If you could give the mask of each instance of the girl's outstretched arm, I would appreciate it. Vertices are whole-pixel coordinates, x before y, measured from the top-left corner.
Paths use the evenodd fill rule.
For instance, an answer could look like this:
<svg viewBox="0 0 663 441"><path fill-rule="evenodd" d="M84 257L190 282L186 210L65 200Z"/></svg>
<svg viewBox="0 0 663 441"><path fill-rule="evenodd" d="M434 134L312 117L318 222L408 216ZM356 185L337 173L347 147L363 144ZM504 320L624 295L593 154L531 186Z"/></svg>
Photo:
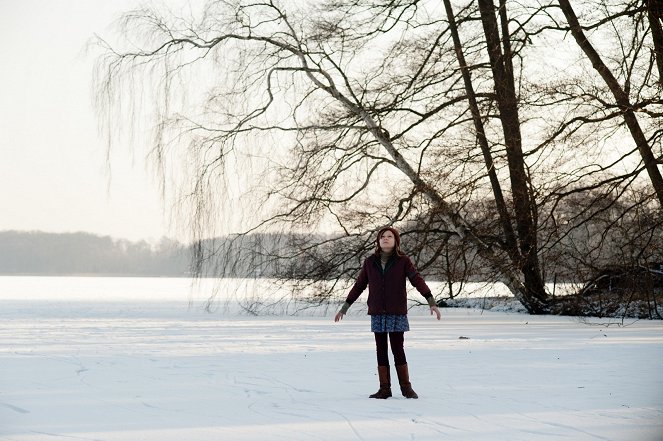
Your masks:
<svg viewBox="0 0 663 441"><path fill-rule="evenodd" d="M335 316L334 322L335 321L336 322L340 321L347 312L347 311L351 305L346 301L342 306L338 313Z"/></svg>

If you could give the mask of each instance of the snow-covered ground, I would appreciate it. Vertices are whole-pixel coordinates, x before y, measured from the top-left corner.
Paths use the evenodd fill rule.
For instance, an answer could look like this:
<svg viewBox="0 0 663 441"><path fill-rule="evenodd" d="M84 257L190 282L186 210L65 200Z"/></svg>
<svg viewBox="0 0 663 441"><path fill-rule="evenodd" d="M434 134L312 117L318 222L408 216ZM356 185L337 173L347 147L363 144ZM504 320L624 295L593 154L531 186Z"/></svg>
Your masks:
<svg viewBox="0 0 663 441"><path fill-rule="evenodd" d="M423 307L410 311L411 330L406 336L406 348L413 385L421 399L405 400L396 388L394 398L375 401L366 397L377 390L373 341L367 318L359 306L340 323L333 323L332 311L308 310L298 316L249 316L227 307L208 314L196 298L190 308L188 285L180 279L153 279L0 278L0 441L100 440L104 441L291 440L483 440L560 440L663 441L663 321L584 320L465 309L445 309L440 323L429 316Z"/></svg>

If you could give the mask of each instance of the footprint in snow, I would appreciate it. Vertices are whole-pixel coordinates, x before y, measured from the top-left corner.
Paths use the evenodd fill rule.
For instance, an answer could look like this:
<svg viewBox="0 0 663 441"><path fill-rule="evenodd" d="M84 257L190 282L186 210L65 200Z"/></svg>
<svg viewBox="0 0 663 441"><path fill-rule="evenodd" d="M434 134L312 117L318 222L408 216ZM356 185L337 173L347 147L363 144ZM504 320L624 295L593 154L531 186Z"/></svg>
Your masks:
<svg viewBox="0 0 663 441"><path fill-rule="evenodd" d="M18 413L26 414L31 412L22 408L5 403L0 403L0 405Z"/></svg>

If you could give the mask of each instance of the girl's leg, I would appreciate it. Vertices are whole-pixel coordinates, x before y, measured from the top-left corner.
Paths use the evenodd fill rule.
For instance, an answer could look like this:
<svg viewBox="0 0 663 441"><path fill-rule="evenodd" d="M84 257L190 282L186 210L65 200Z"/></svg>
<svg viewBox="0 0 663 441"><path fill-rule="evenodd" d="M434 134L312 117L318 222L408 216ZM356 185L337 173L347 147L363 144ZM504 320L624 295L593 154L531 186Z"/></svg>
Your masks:
<svg viewBox="0 0 663 441"><path fill-rule="evenodd" d="M370 398L385 399L392 396L391 390L390 371L388 353L388 337L387 333L374 333L376 345L376 349L378 365L378 373L380 388L376 393L369 396Z"/></svg>
<svg viewBox="0 0 663 441"><path fill-rule="evenodd" d="M392 332L388 334L391 346L391 350L393 354L394 358L394 362L395 366L400 366L406 364L407 362L404 349L404 332Z"/></svg>
<svg viewBox="0 0 663 441"><path fill-rule="evenodd" d="M396 369L402 394L407 398L418 398L418 396L412 388L409 378L409 372L404 350L404 332L395 332L393 333L389 333L389 337L394 358Z"/></svg>
<svg viewBox="0 0 663 441"><path fill-rule="evenodd" d="M388 334L383 332L374 333L376 345L377 362L378 366L389 366L388 347Z"/></svg>

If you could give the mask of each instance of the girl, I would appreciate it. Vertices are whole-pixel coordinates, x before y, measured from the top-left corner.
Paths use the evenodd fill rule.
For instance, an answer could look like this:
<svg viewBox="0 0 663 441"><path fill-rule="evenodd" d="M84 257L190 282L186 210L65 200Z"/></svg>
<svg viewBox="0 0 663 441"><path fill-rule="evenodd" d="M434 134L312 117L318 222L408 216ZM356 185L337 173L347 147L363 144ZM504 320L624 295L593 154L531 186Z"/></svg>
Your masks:
<svg viewBox="0 0 663 441"><path fill-rule="evenodd" d="M427 301L431 311L440 321L441 315L429 288L410 260L400 249L400 236L397 230L391 227L385 227L378 232L376 252L365 260L356 282L350 291L342 307L335 317L336 322L341 320L349 308L368 286L369 292L367 301L368 313L371 317L371 329L375 336L380 389L369 398L385 399L392 396L388 352L388 340L390 343L402 395L407 398L418 398L410 383L407 363L403 345L404 341L404 332L409 331L407 312L406 277Z"/></svg>

